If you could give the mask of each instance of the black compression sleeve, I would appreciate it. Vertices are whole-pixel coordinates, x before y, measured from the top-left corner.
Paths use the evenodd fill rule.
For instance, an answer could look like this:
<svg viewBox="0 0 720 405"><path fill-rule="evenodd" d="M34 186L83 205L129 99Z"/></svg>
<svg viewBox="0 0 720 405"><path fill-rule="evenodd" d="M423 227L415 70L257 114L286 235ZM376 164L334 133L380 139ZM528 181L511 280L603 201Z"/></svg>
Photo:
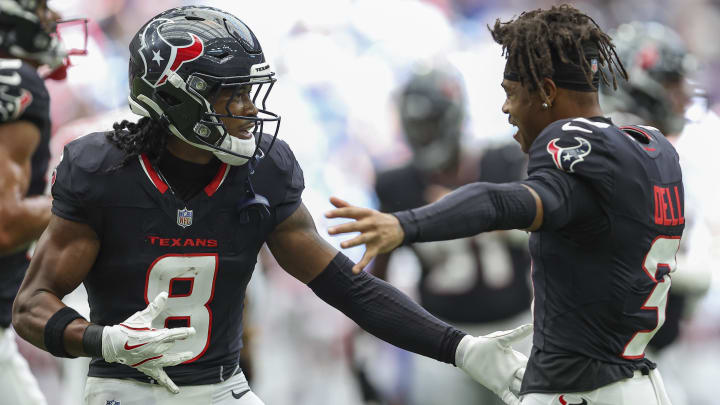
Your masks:
<svg viewBox="0 0 720 405"><path fill-rule="evenodd" d="M308 284L315 294L324 301L342 312L365 330L379 338L398 347L447 363L454 364L457 345L466 334L437 319L404 294L389 284L364 272L357 274L352 273L353 262L342 253L338 253L325 270Z"/></svg>
<svg viewBox="0 0 720 405"><path fill-rule="evenodd" d="M528 189L520 183L495 184L491 183L472 183L459 188L436 202L419 208L393 213L398 219L405 233L403 244L464 238L483 232L495 230L520 229L529 227L536 217L536 204L534 198Z"/></svg>

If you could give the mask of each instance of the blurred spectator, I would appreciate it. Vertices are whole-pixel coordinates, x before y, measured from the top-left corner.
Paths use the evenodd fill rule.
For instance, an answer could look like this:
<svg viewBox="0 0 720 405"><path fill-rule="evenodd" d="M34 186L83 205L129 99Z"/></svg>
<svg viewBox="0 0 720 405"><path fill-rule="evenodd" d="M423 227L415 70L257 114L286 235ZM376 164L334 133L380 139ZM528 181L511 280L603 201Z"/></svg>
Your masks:
<svg viewBox="0 0 720 405"><path fill-rule="evenodd" d="M525 168L525 158L516 144L485 150L481 156L463 149L461 141L466 104L463 83L448 64L434 66L420 65L400 92L398 104L399 112L406 139L413 153L411 162L401 167L377 174L376 190L382 211L396 211L414 208L437 200L458 187L476 181L507 182L521 179ZM470 238L450 241L418 244L410 247L420 265L420 275L417 286L419 302L432 314L473 334L485 334L495 330L508 329L529 321L530 298L529 277L530 260L527 251L527 239L522 231L487 233ZM488 404L503 404L494 394L477 384L457 369L437 367L435 363L412 355L409 373L409 405L432 405L447 401L455 405ZM371 271L383 279L392 265L391 253L377 257Z"/></svg>

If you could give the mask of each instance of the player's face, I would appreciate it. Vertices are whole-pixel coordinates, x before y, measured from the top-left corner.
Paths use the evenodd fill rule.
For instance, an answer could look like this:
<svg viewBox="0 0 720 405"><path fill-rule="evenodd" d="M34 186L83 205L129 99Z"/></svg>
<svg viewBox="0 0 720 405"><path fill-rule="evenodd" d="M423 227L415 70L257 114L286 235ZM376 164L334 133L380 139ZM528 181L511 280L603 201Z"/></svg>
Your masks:
<svg viewBox="0 0 720 405"><path fill-rule="evenodd" d="M506 99L502 107L503 113L508 114L508 120L510 124L517 127L517 131L513 137L521 146L523 152L528 153L531 144L545 126L544 120L541 119L542 112L540 99L536 92L531 92L519 82L512 81L505 79L501 85L505 91L506 95Z"/></svg>
<svg viewBox="0 0 720 405"><path fill-rule="evenodd" d="M217 113L239 116L246 116L255 117L259 113L251 98L250 91L250 86L243 86L239 88L228 88L221 91L213 103L213 107ZM231 118L220 118L231 136L246 139L250 138L255 125L254 121Z"/></svg>

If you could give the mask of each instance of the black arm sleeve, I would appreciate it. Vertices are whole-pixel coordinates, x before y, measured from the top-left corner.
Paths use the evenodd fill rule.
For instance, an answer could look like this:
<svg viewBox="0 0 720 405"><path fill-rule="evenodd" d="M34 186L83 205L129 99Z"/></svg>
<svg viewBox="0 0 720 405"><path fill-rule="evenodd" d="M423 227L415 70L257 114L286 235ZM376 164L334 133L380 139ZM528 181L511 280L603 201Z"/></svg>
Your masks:
<svg viewBox="0 0 720 405"><path fill-rule="evenodd" d="M436 202L419 208L393 213L398 219L405 233L403 244L464 238L488 231L528 228L536 217L536 203L530 191L519 182L501 184L485 183L472 183L459 188Z"/></svg>
<svg viewBox="0 0 720 405"><path fill-rule="evenodd" d="M599 195L593 190L591 186L581 179L555 169L538 169L527 179L522 182L532 188L539 195L543 208L543 220L539 231L554 231L561 230L572 224L573 231L578 234L577 239L591 238L610 229L610 223L608 217L603 211L599 203Z"/></svg>
<svg viewBox="0 0 720 405"><path fill-rule="evenodd" d="M365 272L358 274L352 274L353 262L342 253L338 253L325 270L308 284L315 294L324 301L342 312L364 329L379 338L400 348L426 356L446 363L455 364L455 354L458 344L465 334L436 318L404 294L389 284Z"/></svg>

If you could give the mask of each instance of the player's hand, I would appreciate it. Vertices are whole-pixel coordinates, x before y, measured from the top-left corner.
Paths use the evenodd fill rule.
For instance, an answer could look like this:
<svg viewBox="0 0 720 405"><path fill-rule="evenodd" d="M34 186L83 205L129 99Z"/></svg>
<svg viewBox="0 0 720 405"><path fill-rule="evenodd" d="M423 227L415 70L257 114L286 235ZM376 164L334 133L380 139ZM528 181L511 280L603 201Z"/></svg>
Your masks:
<svg viewBox="0 0 720 405"><path fill-rule="evenodd" d="M377 255L391 251L402 243L404 236L404 232L397 218L391 214L387 214L371 209L353 206L343 200L332 196L329 201L337 208L324 214L328 218L350 218L356 220L327 229L330 235L335 235L354 232L360 232L361 234L352 239L341 243L342 248L348 248L364 244L366 245L366 250L360 262L353 266L353 272L358 273Z"/></svg>
<svg viewBox="0 0 720 405"><path fill-rule="evenodd" d="M520 401L516 394L519 392L528 358L523 354L512 349L511 345L521 340L532 333L532 324L526 324L512 330L495 332L488 335L476 337L467 336L461 341L456 353L456 365L478 382L495 393L508 405L520 405Z"/></svg>
<svg viewBox="0 0 720 405"><path fill-rule="evenodd" d="M163 370L164 367L176 365L192 358L192 352L168 353L168 351L176 340L184 339L195 334L195 329L191 327L153 329L151 325L153 319L163 311L168 298L167 292L161 292L145 309L134 314L118 325L103 328L102 345L102 353L106 362L115 362L133 367L152 378L172 392L177 394L179 389Z"/></svg>

